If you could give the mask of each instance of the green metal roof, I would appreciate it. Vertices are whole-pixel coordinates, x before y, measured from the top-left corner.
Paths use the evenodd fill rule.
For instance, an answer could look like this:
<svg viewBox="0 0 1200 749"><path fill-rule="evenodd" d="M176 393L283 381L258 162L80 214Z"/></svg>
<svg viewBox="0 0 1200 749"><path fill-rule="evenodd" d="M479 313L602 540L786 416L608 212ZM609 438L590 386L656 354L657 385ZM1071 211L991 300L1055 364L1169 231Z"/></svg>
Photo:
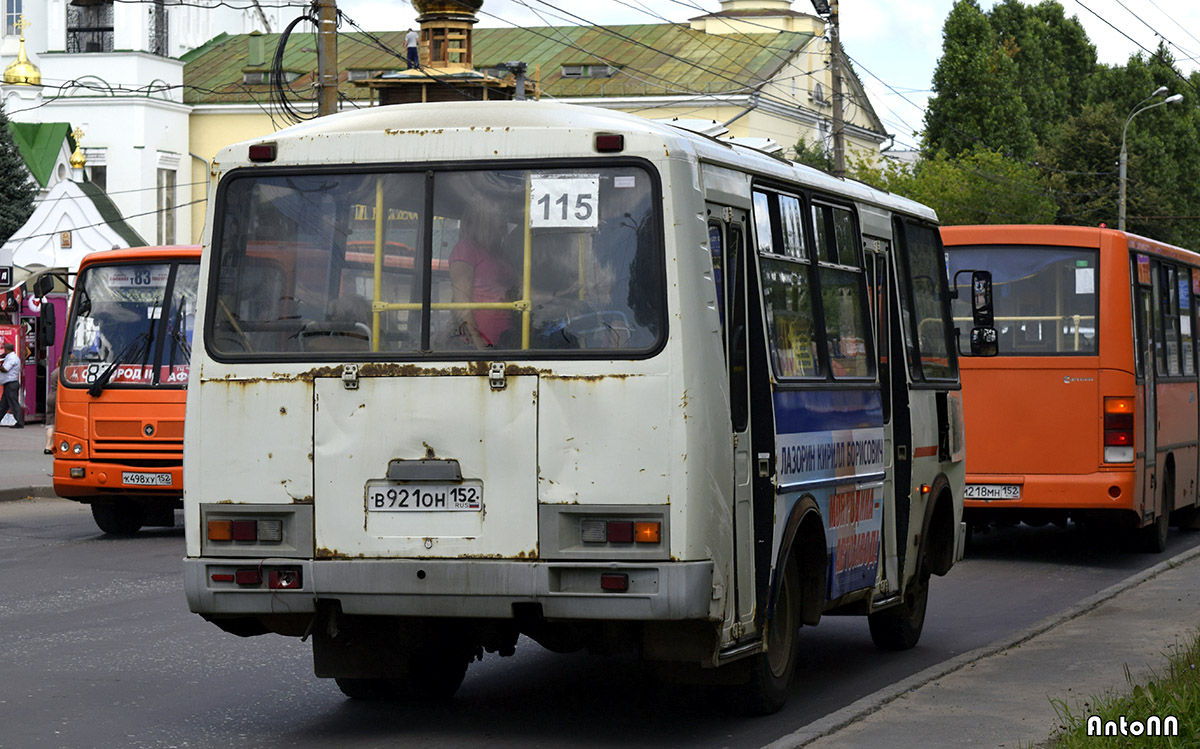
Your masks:
<svg viewBox="0 0 1200 749"><path fill-rule="evenodd" d="M46 187L61 151L64 139L68 140L70 147L74 149L74 141L69 123L17 123L10 120L7 127L25 163L41 187Z"/></svg>
<svg viewBox="0 0 1200 749"><path fill-rule="evenodd" d="M747 93L764 83L812 39L812 35L794 32L712 35L678 24L647 24L643 25L512 28L480 28L473 31L474 64L479 70L517 59L528 63L528 79L539 81L544 95L556 97L691 95L713 93ZM249 35L219 37L184 56L185 103L193 104L270 102L268 84L243 84L244 71L265 71L273 58L280 34L261 35L266 61L262 66L248 66ZM349 70L405 70L403 31L374 33L339 33L338 38L339 71L344 85ZM290 83L297 97L310 94L316 59L312 34L292 32L283 59L284 68L302 75ZM563 65L613 66L619 69L615 76L602 78L563 78ZM368 90L351 84L339 88L344 98L366 99Z"/></svg>
<svg viewBox="0 0 1200 749"><path fill-rule="evenodd" d="M106 193L94 184L89 182L77 183L83 192L92 202L105 222L132 247L146 246L147 242L125 221L119 210Z"/></svg>

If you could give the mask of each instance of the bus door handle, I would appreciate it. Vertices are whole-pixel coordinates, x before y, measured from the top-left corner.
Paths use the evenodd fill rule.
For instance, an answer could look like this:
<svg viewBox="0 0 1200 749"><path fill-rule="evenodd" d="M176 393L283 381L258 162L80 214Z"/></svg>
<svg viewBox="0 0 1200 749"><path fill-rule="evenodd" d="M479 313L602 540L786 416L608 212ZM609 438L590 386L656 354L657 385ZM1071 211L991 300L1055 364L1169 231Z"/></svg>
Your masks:
<svg viewBox="0 0 1200 749"><path fill-rule="evenodd" d="M770 459L771 457L769 453L758 453L757 457L758 469L758 476L761 478L770 478Z"/></svg>

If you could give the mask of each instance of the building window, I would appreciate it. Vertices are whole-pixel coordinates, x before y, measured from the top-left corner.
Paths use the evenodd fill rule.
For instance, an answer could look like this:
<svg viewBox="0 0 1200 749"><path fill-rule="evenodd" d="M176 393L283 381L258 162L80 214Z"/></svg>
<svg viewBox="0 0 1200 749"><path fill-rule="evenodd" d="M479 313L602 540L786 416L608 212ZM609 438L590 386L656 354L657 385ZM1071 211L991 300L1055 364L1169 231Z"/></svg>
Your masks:
<svg viewBox="0 0 1200 749"><path fill-rule="evenodd" d="M22 0L5 0L4 34L10 36L16 36L20 34L17 24L22 14Z"/></svg>
<svg viewBox="0 0 1200 749"><path fill-rule="evenodd" d="M158 56L169 57L168 40L168 13L163 0L155 0L150 9L150 53Z"/></svg>
<svg viewBox="0 0 1200 749"><path fill-rule="evenodd" d="M176 224L176 174L174 170L159 168L157 174L157 243L163 245L175 244Z"/></svg>
<svg viewBox="0 0 1200 749"><path fill-rule="evenodd" d="M90 182L103 191L107 191L106 166L102 165L95 165L88 168Z"/></svg>
<svg viewBox="0 0 1200 749"><path fill-rule="evenodd" d="M67 10L67 53L93 52L113 52L114 35L113 0L104 0L97 4L84 6L68 5Z"/></svg>

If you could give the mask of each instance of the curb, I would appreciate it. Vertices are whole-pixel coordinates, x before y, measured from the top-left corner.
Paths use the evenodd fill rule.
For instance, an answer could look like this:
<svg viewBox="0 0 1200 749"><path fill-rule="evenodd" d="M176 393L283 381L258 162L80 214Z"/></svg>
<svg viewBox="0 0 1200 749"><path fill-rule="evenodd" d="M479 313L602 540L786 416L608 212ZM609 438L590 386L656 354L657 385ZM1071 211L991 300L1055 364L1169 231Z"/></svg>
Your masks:
<svg viewBox="0 0 1200 749"><path fill-rule="evenodd" d="M15 501L34 498L59 498L52 486L30 486L26 487L6 488L0 490L0 502Z"/></svg>
<svg viewBox="0 0 1200 749"><path fill-rule="evenodd" d="M922 686L985 658L1017 646L1053 628L1087 613L1123 592L1180 565L1200 556L1200 546L1192 548L1111 586L1056 614L1050 616L1017 633L952 658L885 687L817 720L767 745L763 749L794 749L835 733L862 718L881 709L894 700Z"/></svg>

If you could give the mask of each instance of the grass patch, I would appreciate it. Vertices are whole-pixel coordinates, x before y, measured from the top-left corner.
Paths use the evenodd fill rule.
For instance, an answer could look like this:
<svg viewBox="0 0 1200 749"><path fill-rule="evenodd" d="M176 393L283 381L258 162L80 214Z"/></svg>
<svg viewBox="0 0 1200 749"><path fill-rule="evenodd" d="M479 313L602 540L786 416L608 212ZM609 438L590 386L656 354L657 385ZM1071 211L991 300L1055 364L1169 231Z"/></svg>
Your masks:
<svg viewBox="0 0 1200 749"><path fill-rule="evenodd" d="M1129 691L1125 694L1094 697L1072 707L1063 700L1051 700L1060 720L1059 728L1048 740L1047 745L1055 749L1137 747L1200 747L1200 637L1194 635L1188 643L1175 646L1167 656L1165 674L1153 673L1145 684L1134 684L1127 665L1125 670ZM1152 715L1164 720L1170 715L1178 720L1178 736L1162 736L1132 735L1133 722L1140 721L1144 726ZM1088 736L1088 718L1099 718L1101 732L1111 720L1118 726L1117 736ZM1119 735L1122 716L1126 723L1128 735Z"/></svg>

